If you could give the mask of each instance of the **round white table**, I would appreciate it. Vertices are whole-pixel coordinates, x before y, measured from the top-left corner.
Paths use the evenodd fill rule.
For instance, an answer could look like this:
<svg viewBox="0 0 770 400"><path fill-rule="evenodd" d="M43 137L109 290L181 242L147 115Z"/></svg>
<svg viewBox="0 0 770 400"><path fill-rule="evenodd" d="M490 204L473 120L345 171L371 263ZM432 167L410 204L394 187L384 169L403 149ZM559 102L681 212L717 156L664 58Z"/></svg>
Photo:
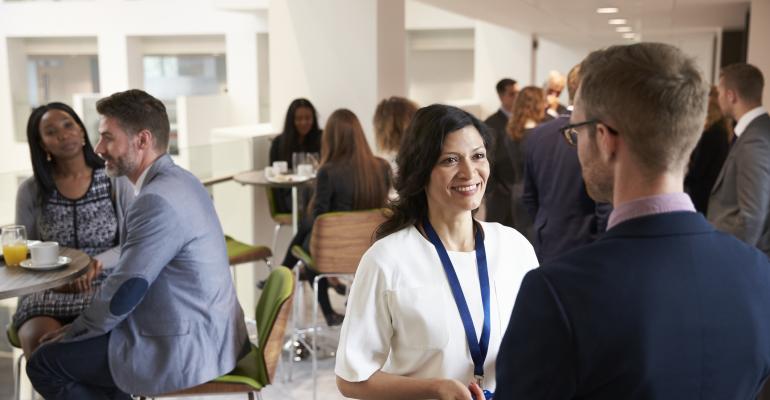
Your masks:
<svg viewBox="0 0 770 400"><path fill-rule="evenodd" d="M69 282L85 274L91 258L85 253L78 250L67 248L61 248L60 255L70 257L72 260L67 266L60 269L49 271L34 271L18 267L9 267L5 265L4 261L0 261L0 299L15 297L57 287Z"/></svg>
<svg viewBox="0 0 770 400"><path fill-rule="evenodd" d="M298 209L298 187L312 183L315 178L309 178L299 181L293 181L279 182L267 179L264 174L264 170L255 170L252 171L240 173L233 176L233 180L239 183L274 188L290 188L292 195L292 232L295 236L298 231L299 214Z"/></svg>

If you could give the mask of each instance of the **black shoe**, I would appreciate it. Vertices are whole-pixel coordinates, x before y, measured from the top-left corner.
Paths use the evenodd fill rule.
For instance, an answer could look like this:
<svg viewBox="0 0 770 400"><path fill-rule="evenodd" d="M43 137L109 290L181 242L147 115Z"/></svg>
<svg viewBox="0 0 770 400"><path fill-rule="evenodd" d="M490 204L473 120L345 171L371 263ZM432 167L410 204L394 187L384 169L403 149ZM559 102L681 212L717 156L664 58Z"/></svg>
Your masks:
<svg viewBox="0 0 770 400"><path fill-rule="evenodd" d="M335 312L332 312L328 314L324 314L324 316L328 326L330 327L334 326L341 325L344 319L344 315L339 314Z"/></svg>
<svg viewBox="0 0 770 400"><path fill-rule="evenodd" d="M266 280L261 280L257 282L256 287L261 290L264 289L265 283L266 285Z"/></svg>
<svg viewBox="0 0 770 400"><path fill-rule="evenodd" d="M334 291L339 295L344 296L347 292L347 287L345 284L341 283L335 285L331 285Z"/></svg>

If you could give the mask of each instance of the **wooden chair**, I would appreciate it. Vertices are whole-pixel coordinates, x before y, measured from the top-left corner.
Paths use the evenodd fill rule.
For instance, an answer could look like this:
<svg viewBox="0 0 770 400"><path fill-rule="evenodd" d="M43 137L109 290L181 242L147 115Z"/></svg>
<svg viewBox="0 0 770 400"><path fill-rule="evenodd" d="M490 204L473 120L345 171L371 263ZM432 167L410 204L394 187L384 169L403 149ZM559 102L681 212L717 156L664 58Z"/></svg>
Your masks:
<svg viewBox="0 0 770 400"><path fill-rule="evenodd" d="M381 209L374 210L325 213L317 217L314 223L310 243L310 255L300 246L294 246L291 251L299 259L301 264L317 273L312 283L314 296L311 327L306 329L297 329L297 309L293 321L293 341L301 341L310 350L312 359L313 399L317 397L317 350L315 345L316 333L319 329L318 324L318 283L320 279L331 277L350 277L354 275L359 264L361 258L374 241L374 235L377 227L385 221L385 211ZM295 267L295 280L297 287L294 293L299 293L300 287L299 276L301 267ZM302 333L309 333L311 337L311 343L305 343L301 337ZM290 368L293 361L293 355L290 359ZM297 307L302 305L296 302Z"/></svg>
<svg viewBox="0 0 770 400"><path fill-rule="evenodd" d="M254 395L261 399L260 390L272 382L281 354L284 336L291 308L294 283L291 271L283 266L273 270L267 280L257 305L255 315L258 334L258 345L253 344L250 353L245 357L239 360L234 370L228 374L206 383L191 388L156 396L154 397L175 397L191 395L223 394L236 393L247 393L250 400L254 399ZM139 397L143 400L147 398L144 396Z"/></svg>

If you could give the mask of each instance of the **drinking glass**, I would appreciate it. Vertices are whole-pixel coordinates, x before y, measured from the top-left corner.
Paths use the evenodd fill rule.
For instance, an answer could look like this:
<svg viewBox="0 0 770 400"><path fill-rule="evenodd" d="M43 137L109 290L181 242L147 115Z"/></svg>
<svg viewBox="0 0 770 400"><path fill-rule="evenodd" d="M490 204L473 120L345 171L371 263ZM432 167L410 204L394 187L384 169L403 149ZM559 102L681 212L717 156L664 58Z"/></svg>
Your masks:
<svg viewBox="0 0 770 400"><path fill-rule="evenodd" d="M303 152L293 152L292 155L292 168L294 173L296 174L298 169L298 165L305 164L306 162L307 153Z"/></svg>
<svg viewBox="0 0 770 400"><path fill-rule="evenodd" d="M9 225L7 226L3 226L0 234L2 239L1 238L4 259L7 266L18 266L20 262L26 259L28 249L27 246L27 235L25 226L21 225Z"/></svg>

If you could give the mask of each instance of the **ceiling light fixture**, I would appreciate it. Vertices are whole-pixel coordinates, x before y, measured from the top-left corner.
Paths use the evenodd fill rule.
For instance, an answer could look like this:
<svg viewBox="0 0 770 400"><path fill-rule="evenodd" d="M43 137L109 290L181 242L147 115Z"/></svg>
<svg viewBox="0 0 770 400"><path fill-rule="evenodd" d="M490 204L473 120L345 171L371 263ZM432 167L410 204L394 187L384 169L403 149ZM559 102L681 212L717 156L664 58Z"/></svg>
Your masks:
<svg viewBox="0 0 770 400"><path fill-rule="evenodd" d="M627 22L627 20L625 19L609 19L608 22L611 25L625 25Z"/></svg>
<svg viewBox="0 0 770 400"><path fill-rule="evenodd" d="M602 8L597 8L596 12L600 14L611 14L618 13L619 11L619 9L615 7L604 7Z"/></svg>
<svg viewBox="0 0 770 400"><path fill-rule="evenodd" d="M634 39L636 38L636 34L632 33L624 33L622 36L623 38L628 39Z"/></svg>
<svg viewBox="0 0 770 400"><path fill-rule="evenodd" d="M627 26L620 26L622 27L617 27L615 30L620 33L632 32L632 28Z"/></svg>

